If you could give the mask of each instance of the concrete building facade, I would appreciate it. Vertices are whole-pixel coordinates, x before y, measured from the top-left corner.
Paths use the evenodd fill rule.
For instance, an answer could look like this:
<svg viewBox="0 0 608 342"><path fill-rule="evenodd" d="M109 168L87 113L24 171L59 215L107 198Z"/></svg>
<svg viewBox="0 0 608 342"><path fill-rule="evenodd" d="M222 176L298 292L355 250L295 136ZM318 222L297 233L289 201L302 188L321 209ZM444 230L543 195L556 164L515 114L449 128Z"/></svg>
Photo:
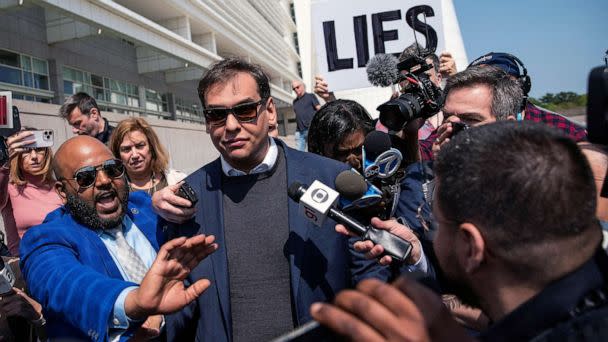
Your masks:
<svg viewBox="0 0 608 342"><path fill-rule="evenodd" d="M192 132L189 148L170 149L173 159L180 160L175 167L191 171L217 155L204 129L201 105L196 92L198 81L211 64L230 56L239 56L262 65L271 78L271 92L279 109L280 133L284 135L294 132L291 80L301 78L300 59L295 38L296 27L292 0L176 0L158 1L136 0L0 0L0 90L11 90L22 112L22 121L25 125L56 129L56 146L71 136L69 126L57 116L59 106L67 96L83 90L95 97L105 115L113 121L119 121L128 115L145 117L159 127L167 126L177 131ZM192 156L192 146L209 151L199 153L204 157ZM162 143L173 146L170 140L178 138L168 134ZM189 158L183 158L183 153L190 153Z"/></svg>

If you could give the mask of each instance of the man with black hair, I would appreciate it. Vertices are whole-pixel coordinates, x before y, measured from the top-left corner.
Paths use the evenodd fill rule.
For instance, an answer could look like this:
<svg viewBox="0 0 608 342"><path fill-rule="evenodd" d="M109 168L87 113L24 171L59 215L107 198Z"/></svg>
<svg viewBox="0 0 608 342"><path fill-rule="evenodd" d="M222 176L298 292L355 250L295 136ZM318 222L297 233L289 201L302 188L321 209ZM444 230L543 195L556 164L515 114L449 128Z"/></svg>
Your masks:
<svg viewBox="0 0 608 342"><path fill-rule="evenodd" d="M573 141L558 131L537 123L501 122L465 130L443 147L435 162L436 185L433 208L438 227L434 248L447 282L447 290L456 294L465 302L480 308L493 323L478 337L484 341L506 341L607 340L608 327L605 323L608 316L608 257L601 247L602 232L595 214L596 202L593 175L584 155ZM440 299L429 290L409 279L401 278L392 287L373 280L362 282L356 291L344 291L337 296L335 305L315 304L310 308L314 318L338 332L354 339L430 340L435 341L472 340L461 327L457 325Z"/></svg>
<svg viewBox="0 0 608 342"><path fill-rule="evenodd" d="M365 277L376 276L386 280L389 271L362 257L352 249L353 241L335 232L330 219L319 228L298 212L298 204L288 198L287 190L295 181L308 186L317 180L333 188L337 174L349 168L345 164L317 155L291 149L279 140L268 137L269 121L277 115L275 103L271 95L269 78L260 66L237 58L230 58L216 63L200 80L198 90L208 131L220 157L197 170L186 179L200 199L193 209L190 202L174 195L180 185L170 186L153 194L153 203L157 212L168 221L183 224L167 231L177 235L192 236L203 233L217 236L221 251L196 267L188 280L208 278L214 282L213 289L183 310L167 319L167 335L170 340L188 341L199 340L223 341L242 340L262 341L271 339L292 328L311 320L308 308L312 302L331 300L338 291L352 286Z"/></svg>
<svg viewBox="0 0 608 342"><path fill-rule="evenodd" d="M88 135L98 139L103 143L107 144L114 129L109 123L107 119L101 116L101 112L94 98L82 91L67 98L61 107L59 113L62 118L66 119L72 128L72 133L80 135Z"/></svg>

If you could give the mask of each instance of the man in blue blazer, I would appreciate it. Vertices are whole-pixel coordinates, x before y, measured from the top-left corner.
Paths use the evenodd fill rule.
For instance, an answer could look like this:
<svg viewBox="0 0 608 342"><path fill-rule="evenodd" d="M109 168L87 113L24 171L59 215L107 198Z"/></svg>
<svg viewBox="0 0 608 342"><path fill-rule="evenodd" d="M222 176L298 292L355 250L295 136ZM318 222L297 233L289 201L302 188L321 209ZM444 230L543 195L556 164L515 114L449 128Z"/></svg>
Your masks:
<svg viewBox="0 0 608 342"><path fill-rule="evenodd" d="M316 179L332 187L339 172L348 169L346 165L317 155L295 151L281 142L268 137L268 123L276 117L276 109L270 91L268 78L260 67L239 59L226 59L213 66L200 81L198 90L203 104L208 132L221 157L193 173L186 180L195 190L200 199L195 208L187 208L190 202L171 195L179 186L169 187L155 195L153 201L158 213L170 221L184 224L171 227L167 224L166 231L179 236L195 236L200 233L216 235L220 250L198 265L188 277L189 282L208 277L215 286L178 313L167 317L167 338L178 341L204 340L215 341L268 340L310 320L309 306L314 302L331 300L339 290L351 287L362 278L373 276L386 279L389 271L353 251L350 239L334 232L334 221L327 220L323 227L316 227L298 212L298 204L288 198L287 187L296 181L308 186Z"/></svg>
<svg viewBox="0 0 608 342"><path fill-rule="evenodd" d="M159 251L156 216L152 210L149 196L144 193L129 194L122 163L114 158L108 148L96 139L86 136L78 136L67 141L59 148L54 161L54 171L58 178L56 188L65 205L50 213L42 224L32 228L25 234L20 247L22 272L32 296L42 305L47 324L47 331L49 339L72 340L86 339L100 341L130 338L149 316L171 312L180 309L205 290L210 283L206 280L185 289L182 280L199 261L216 248L212 237L203 236L196 240L177 239L167 242Z"/></svg>

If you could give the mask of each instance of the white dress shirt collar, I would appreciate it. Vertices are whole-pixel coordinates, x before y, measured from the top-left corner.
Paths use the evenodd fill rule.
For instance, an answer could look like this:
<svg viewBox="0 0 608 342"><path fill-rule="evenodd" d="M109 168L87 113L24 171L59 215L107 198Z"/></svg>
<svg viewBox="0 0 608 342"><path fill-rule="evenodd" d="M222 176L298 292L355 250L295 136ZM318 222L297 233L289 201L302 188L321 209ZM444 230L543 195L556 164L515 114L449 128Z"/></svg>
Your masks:
<svg viewBox="0 0 608 342"><path fill-rule="evenodd" d="M274 166L276 162L278 155L278 148L273 138L269 138L269 148L265 157L261 163L256 166L248 173L237 169L233 167L225 160L223 156L220 156L221 162L222 170L225 175L230 177L248 175L262 173L271 170Z"/></svg>

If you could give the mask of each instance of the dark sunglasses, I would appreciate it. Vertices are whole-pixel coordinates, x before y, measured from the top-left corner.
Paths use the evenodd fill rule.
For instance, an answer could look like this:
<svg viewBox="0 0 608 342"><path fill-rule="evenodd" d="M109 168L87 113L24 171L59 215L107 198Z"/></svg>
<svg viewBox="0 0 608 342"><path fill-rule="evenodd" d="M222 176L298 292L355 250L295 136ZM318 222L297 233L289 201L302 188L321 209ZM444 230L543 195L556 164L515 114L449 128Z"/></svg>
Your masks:
<svg viewBox="0 0 608 342"><path fill-rule="evenodd" d="M123 177L125 170L123 163L119 160L115 159L110 159L97 166L86 166L77 170L74 174L72 178L62 178L59 180L76 180L76 181L80 188L87 188L93 186L95 183L98 170L103 170L105 174L109 177L113 179Z"/></svg>
<svg viewBox="0 0 608 342"><path fill-rule="evenodd" d="M206 122L212 126L220 126L224 125L230 113L234 114L235 118L241 123L249 123L254 122L257 118L259 113L258 110L258 106L264 103L267 99L262 99L256 102L250 102L239 104L231 108L208 108L203 110Z"/></svg>

